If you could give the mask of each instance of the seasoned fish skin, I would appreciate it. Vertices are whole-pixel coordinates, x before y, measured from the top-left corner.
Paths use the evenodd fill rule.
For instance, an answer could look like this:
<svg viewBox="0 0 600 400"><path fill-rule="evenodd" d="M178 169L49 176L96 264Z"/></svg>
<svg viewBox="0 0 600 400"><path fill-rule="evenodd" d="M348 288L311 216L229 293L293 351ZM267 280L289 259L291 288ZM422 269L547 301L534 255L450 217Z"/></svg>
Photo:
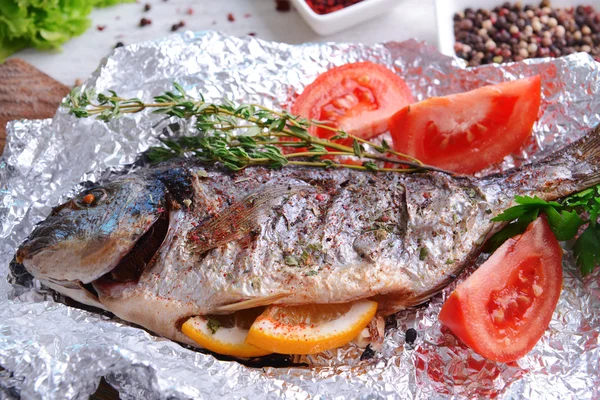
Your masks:
<svg viewBox="0 0 600 400"><path fill-rule="evenodd" d="M131 280L131 273L123 273L123 264L98 280L98 272L78 270L79 278L74 280L68 265L49 271L43 260L35 256L42 250L30 248L30 243L40 243L39 235L54 236L45 250L57 254L75 246L76 233L57 239L53 226L62 216L70 221L86 219L82 211L62 205L52 218L42 223L18 251L17 258L33 275L51 283L56 288L70 286L68 295L72 296L73 286L89 291L79 301L102 306L124 319L141 325L164 336L191 344L179 331L180 323L190 316L222 313L269 304L341 303L364 298L373 298L379 302L379 313L385 315L424 301L446 285L477 256L483 243L501 225L490 222L491 218L512 205L514 194L537 195L546 199L555 199L600 182L600 132L596 130L585 138L542 162L481 179L451 176L437 172L404 174L289 168L278 170L256 167L233 173L216 167L180 160L156 167L142 169L111 182L111 191L133 202L119 205L120 210L136 210L135 204L151 205L144 215L127 215L128 226L141 226L136 219L163 221L168 214L168 228L158 249ZM123 230L119 224L113 232L92 232L92 221L86 221L86 237L104 244L122 240ZM132 182L146 182L151 191L130 196ZM96 208L97 213L115 214L112 203L108 201ZM156 222L146 233L160 230Z"/></svg>

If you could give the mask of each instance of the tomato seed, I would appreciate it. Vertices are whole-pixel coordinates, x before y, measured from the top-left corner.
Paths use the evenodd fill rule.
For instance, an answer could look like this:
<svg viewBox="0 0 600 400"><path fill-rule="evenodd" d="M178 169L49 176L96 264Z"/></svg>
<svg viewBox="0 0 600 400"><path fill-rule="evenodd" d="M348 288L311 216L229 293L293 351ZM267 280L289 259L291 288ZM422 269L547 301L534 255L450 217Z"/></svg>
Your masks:
<svg viewBox="0 0 600 400"><path fill-rule="evenodd" d="M367 75L366 75L359 77L357 80L358 83L362 84L366 84L370 82L370 77Z"/></svg>
<svg viewBox="0 0 600 400"><path fill-rule="evenodd" d="M496 308L492 313L492 318L495 324L499 324L503 322L504 320L504 311L500 308Z"/></svg>

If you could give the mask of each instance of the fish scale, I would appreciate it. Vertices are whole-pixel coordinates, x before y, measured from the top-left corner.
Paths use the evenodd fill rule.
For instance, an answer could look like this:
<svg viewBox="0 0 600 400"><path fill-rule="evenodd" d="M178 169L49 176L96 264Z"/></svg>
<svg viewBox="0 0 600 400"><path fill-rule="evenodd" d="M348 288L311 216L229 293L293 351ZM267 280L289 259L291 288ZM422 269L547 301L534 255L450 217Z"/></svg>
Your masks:
<svg viewBox="0 0 600 400"><path fill-rule="evenodd" d="M54 210L51 217L39 224L17 251L17 259L34 277L82 303L98 306L161 335L194 345L180 330L182 322L191 316L223 313L272 304L284 305L342 303L367 298L377 300L379 315L388 315L426 300L451 282L462 269L472 263L486 239L503 226L490 219L512 205L515 195L538 196L546 200L560 198L600 182L600 133L599 129L545 160L484 178L457 177L437 172L405 174L361 172L348 169L318 169L287 167L279 170L253 166L237 172L191 160L176 160L159 166L142 168L88 190ZM80 199L101 189L105 196L88 204ZM160 229L158 222L168 218L168 229ZM134 265L153 255L148 263Z"/></svg>

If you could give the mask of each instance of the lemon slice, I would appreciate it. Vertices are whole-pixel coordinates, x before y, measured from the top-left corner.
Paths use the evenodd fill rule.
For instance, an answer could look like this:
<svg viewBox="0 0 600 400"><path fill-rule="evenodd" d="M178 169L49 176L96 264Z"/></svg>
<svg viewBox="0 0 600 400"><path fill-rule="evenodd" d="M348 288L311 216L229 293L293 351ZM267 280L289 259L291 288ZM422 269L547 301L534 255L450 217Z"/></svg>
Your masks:
<svg viewBox="0 0 600 400"><path fill-rule="evenodd" d="M270 306L256 319L250 328L246 339L246 343L272 352L286 354L312 354L345 345L357 337L362 330L367 326L376 313L378 303L368 300L361 300L352 303L340 304L309 305L295 306Z"/></svg>
<svg viewBox="0 0 600 400"><path fill-rule="evenodd" d="M209 350L219 354L245 358L263 356L271 353L271 351L261 349L245 342L249 327L256 318L264 309L258 309L242 310L229 315L199 316L190 318L183 324L181 329L182 333L203 347Z"/></svg>

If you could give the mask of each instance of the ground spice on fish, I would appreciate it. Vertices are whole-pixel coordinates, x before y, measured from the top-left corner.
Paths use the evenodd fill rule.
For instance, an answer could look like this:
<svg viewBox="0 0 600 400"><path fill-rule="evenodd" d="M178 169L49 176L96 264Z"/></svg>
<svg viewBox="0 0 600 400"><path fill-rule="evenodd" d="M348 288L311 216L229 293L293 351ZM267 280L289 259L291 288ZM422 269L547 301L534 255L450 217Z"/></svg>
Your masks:
<svg viewBox="0 0 600 400"><path fill-rule="evenodd" d="M456 13L454 17L455 51L456 55L468 61L471 66L483 64L509 62L538 57L557 57L578 52L590 53L598 62L600 58L600 14L591 6L583 6L559 8L552 8L550 1L544 0L538 5L522 5L521 1L513 4L507 2L491 10L467 8L462 12Z"/></svg>

